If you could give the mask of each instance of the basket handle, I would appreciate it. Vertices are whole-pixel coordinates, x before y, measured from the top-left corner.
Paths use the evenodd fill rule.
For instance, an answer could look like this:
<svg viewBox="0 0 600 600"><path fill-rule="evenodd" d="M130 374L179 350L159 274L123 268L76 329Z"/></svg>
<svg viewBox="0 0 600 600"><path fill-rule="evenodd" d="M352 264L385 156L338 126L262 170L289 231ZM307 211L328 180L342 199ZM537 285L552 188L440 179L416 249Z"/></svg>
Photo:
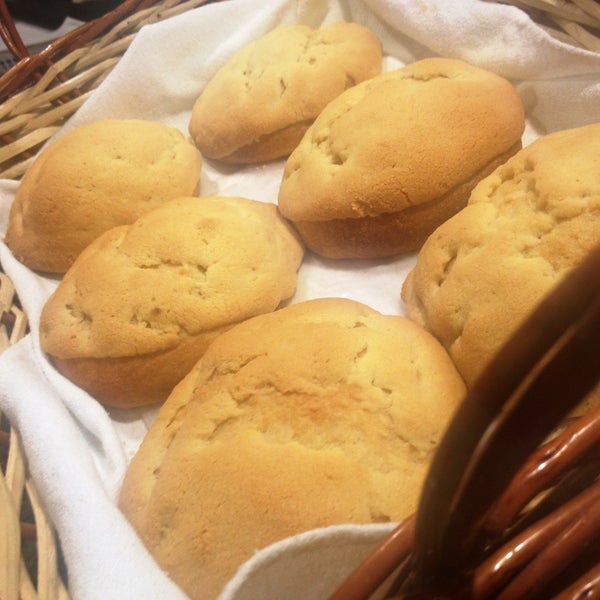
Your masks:
<svg viewBox="0 0 600 600"><path fill-rule="evenodd" d="M13 19L5 0L0 0L0 36L9 50L15 58L20 59L30 56L28 50L21 37L16 27Z"/></svg>
<svg viewBox="0 0 600 600"><path fill-rule="evenodd" d="M600 536L600 481L600 405L585 416L567 420L566 429L548 442L541 444L600 378L600 245L596 248L550 292L502 348L466 396L436 450L425 482L417 512L390 533L341 585L329 600L367 600L396 571L384 597L393 600L444 598L493 598L506 585L504 598L524 598L523 590L547 583ZM600 572L600 568L582 573L568 591L582 592ZM552 490L528 512L520 510L552 484ZM600 544L590 550L599 566ZM540 397L547 401L540 412ZM584 597L574 593L563 598Z"/></svg>
<svg viewBox="0 0 600 600"><path fill-rule="evenodd" d="M597 246L541 303L510 340L497 354L467 396L457 412L435 454L421 498L415 536L415 566L418 576L425 579L435 572L441 578L450 578L474 548L479 527L485 514L510 481L525 460L594 386L600 373L600 355L597 351L600 334L600 246ZM540 411L540 397L546 399Z"/></svg>

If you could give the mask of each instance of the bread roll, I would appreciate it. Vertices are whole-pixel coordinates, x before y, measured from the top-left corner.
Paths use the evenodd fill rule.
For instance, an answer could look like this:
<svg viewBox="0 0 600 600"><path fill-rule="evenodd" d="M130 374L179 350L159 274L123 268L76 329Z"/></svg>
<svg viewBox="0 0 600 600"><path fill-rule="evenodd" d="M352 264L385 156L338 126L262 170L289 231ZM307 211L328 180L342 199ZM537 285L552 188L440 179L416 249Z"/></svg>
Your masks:
<svg viewBox="0 0 600 600"><path fill-rule="evenodd" d="M520 99L512 85L500 76L457 60L432 58L419 61L397 70L382 74L345 92L324 109L287 161L279 194L279 205L283 215L294 222L308 247L322 256L333 258L370 258L385 257L416 250L436 227L465 205L471 190L477 182L519 149L524 128L524 110Z"/></svg>
<svg viewBox="0 0 600 600"><path fill-rule="evenodd" d="M316 29L303 25L294 25L277 28L239 50L210 80L193 107L189 128L192 138L205 157L229 163L252 163L270 160L288 155L295 147L308 127L327 103L346 89L379 73L382 65L381 43L369 29L354 23L336 23Z"/></svg>
<svg viewBox="0 0 600 600"><path fill-rule="evenodd" d="M163 401L218 334L235 324L255 315L274 310L295 292L297 271L303 256L303 248L292 229L280 216L275 205L239 198L198 198L189 197L171 201L139 218L134 224L111 229L88 246L67 273L42 310L40 328L41 346L49 355L57 369L105 405L120 407L132 407Z"/></svg>
<svg viewBox="0 0 600 600"><path fill-rule="evenodd" d="M362 304L346 299L330 298L303 302L243 322L220 336L168 398L128 469L120 497L120 506L158 562L192 599L213 599L240 564L260 548L285 537L316 527L334 524L397 521L414 511L428 463L451 415L464 393L464 385L445 351L433 337L404 317L383 315Z"/></svg>
<svg viewBox="0 0 600 600"><path fill-rule="evenodd" d="M67 133L46 147L35 160L22 179L13 202L5 241L16 257L31 269L53 273L64 273L83 249L101 233L117 225L132 223L139 216L170 199L197 194L200 186L201 155L179 130L159 123L140 120L107 119L82 126Z"/></svg>
<svg viewBox="0 0 600 600"><path fill-rule="evenodd" d="M600 240L600 123L552 133L529 145L480 183L473 192L467 207L437 229L420 251L415 267L407 277L402 292L408 315L435 335L445 346L467 383L471 385L491 358L537 304ZM596 401L600 401L600 390L596 390Z"/></svg>

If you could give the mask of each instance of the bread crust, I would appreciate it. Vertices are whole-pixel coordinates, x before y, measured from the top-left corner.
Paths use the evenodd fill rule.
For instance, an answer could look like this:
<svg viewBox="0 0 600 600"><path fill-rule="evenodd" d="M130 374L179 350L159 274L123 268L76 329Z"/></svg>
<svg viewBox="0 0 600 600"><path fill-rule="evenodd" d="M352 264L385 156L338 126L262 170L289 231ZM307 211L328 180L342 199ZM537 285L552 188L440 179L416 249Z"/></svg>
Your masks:
<svg viewBox="0 0 600 600"><path fill-rule="evenodd" d="M133 408L163 402L182 378L194 365L217 336L236 324L232 323L210 330L201 332L194 336L185 337L175 346L165 350L131 356L103 357L82 357L64 358L50 355L50 360L57 370L74 383L85 390L100 403L109 407L123 409Z"/></svg>
<svg viewBox="0 0 600 600"><path fill-rule="evenodd" d="M319 28L297 25L280 27L240 49L211 79L194 104L189 125L190 134L204 157L227 163L251 163L267 161L289 155L298 143L308 127L328 102L353 85L380 73L382 64L381 42L369 29L354 23L336 23Z"/></svg>
<svg viewBox="0 0 600 600"><path fill-rule="evenodd" d="M382 257L417 249L433 228L464 205L474 184L495 166L519 149L524 128L524 109L516 90L508 81L490 72L453 59L432 58L415 62L401 69L382 74L345 92L323 110L286 163L278 199L281 212L307 234L305 241L316 253L343 258Z"/></svg>
<svg viewBox="0 0 600 600"><path fill-rule="evenodd" d="M80 252L99 235L112 227L130 223L146 212L173 198L196 195L199 191L202 160L199 152L179 130L159 123L134 119L107 119L82 126L67 133L46 147L35 160L24 176L17 190L11 209L5 241L18 260L33 270L62 274L70 267Z"/></svg>
<svg viewBox="0 0 600 600"><path fill-rule="evenodd" d="M275 205L242 198L202 198L188 197L171 201L143 216L131 225L112 228L83 251L44 306L40 321L40 344L59 370L107 406L128 407L162 401L218 334L239 321L277 308L281 302L293 295L304 250L295 232L279 214Z"/></svg>
<svg viewBox="0 0 600 600"><path fill-rule="evenodd" d="M408 316L433 333L445 346L469 386L473 384L487 363L535 306L600 240L600 123L578 128L555 132L542 137L526 147L480 182L473 191L467 206L435 231L420 250L415 266L404 282L402 295ZM600 401L600 388L587 400L593 403Z"/></svg>
<svg viewBox="0 0 600 600"><path fill-rule="evenodd" d="M323 257L336 259L350 257L363 259L387 257L410 252L421 247L429 235L442 223L466 206L470 192L479 180L492 172L521 148L520 140L505 153L494 159L469 180L460 184L439 198L428 203L412 206L394 213L388 213L373 217L334 219L327 221L298 221L294 223L307 247Z"/></svg>
<svg viewBox="0 0 600 600"><path fill-rule="evenodd" d="M120 497L120 506L159 563L191 598L214 598L239 565L257 550L279 539L316 527L342 523L397 521L414 510L428 461L447 422L464 393L464 384L442 347L433 337L404 317L383 315L353 300L330 298L303 302L243 322L217 338L191 372L170 395L130 465Z"/></svg>

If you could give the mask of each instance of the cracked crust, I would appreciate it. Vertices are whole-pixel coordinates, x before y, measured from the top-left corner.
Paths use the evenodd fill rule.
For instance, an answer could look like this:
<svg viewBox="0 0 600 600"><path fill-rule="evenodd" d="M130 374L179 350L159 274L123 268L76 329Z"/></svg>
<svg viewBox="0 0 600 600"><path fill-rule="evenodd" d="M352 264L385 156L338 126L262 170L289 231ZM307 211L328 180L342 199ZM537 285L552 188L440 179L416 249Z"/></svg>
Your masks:
<svg viewBox="0 0 600 600"><path fill-rule="evenodd" d="M416 265L404 283L402 294L409 317L430 330L445 346L468 384L472 384L487 363L523 319L552 287L600 241L600 124L552 133L530 144L479 184L473 192L467 207L437 229L420 251ZM594 403L600 401L600 390L596 390Z"/></svg>
<svg viewBox="0 0 600 600"><path fill-rule="evenodd" d="M524 123L524 111L520 98L510 83L492 73L453 59L433 58L415 62L404 68L377 76L350 89L330 103L318 117L286 163L279 195L281 213L297 225L308 246L317 253L334 258L356 258L389 256L417 249L434 228L465 205L471 190L478 181L520 149Z"/></svg>
<svg viewBox="0 0 600 600"><path fill-rule="evenodd" d="M328 102L350 87L380 73L382 62L381 44L375 35L365 27L352 23L336 23L316 29L301 25L280 27L242 48L216 73L194 104L189 126L190 133L204 157L230 163L250 163L267 161L288 155L298 143L309 126Z"/></svg>
<svg viewBox="0 0 600 600"><path fill-rule="evenodd" d="M507 152L496 158L478 172L476 176L464 182L437 199L426 204L411 206L399 211L371 217L338 219L333 219L326 221L298 221L294 223L307 247L313 249L323 256L330 258L347 258L350 254L354 258L373 258L389 256L410 252L420 247L428 236L442 223L464 207L470 192L479 180L492 172L520 149L520 141Z"/></svg>
<svg viewBox="0 0 600 600"><path fill-rule="evenodd" d="M303 248L295 233L279 214L275 205L241 198L216 198L183 198L172 201L138 219L133 225L115 228L102 235L82 253L44 306L40 322L40 339L42 347L60 371L103 403L112 406L131 406L163 401L218 334L244 319L274 310L295 292L298 269L303 256Z"/></svg>
<svg viewBox="0 0 600 600"><path fill-rule="evenodd" d="M383 315L355 301L332 298L304 302L244 322L220 336L168 399L129 468L119 503L157 560L192 598L213 598L237 567L257 549L286 536L320 526L351 522L397 521L414 510L428 460L465 388L443 347L431 336L406 318Z"/></svg>
<svg viewBox="0 0 600 600"><path fill-rule="evenodd" d="M5 241L17 258L31 269L52 273L64 273L84 248L103 232L115 226L132 223L136 218L173 198L196 195L199 189L202 163L200 153L180 131L162 124L141 120L107 119L79 127L56 140L41 152L23 178L11 207L9 222Z"/></svg>

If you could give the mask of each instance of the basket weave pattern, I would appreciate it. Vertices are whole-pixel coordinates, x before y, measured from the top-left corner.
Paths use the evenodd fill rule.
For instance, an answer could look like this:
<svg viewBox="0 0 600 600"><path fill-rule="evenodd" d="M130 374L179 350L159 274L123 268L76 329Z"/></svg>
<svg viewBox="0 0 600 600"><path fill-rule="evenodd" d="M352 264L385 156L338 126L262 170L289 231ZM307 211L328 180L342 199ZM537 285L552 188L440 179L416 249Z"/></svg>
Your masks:
<svg viewBox="0 0 600 600"><path fill-rule="evenodd" d="M4 600L28 599L51 600L63 600L69 598L59 571L58 551L55 532L28 472L26 460L18 432L7 423L0 413L3 426L0 432L0 442L3 470L0 477L0 571L0 597ZM0 273L0 352L4 350L22 338L27 329L27 319L15 301L15 292L13 284L5 274ZM26 558L24 547L28 549Z"/></svg>
<svg viewBox="0 0 600 600"><path fill-rule="evenodd" d="M600 2L592 0L502 0L498 3L514 5L524 10L551 35L560 40L588 50L600 52Z"/></svg>
<svg viewBox="0 0 600 600"><path fill-rule="evenodd" d="M119 61L141 27L182 13L207 3L208 0L173 0L153 1L127 0L115 10L94 21L83 25L54 42L38 54L28 56L19 48L18 41L7 44L16 53L23 54L23 58L0 79L0 164L0 178L19 179L24 173L38 150L88 98ZM3 24L2 31L11 40L10 24ZM5 3L1 0L0 7Z"/></svg>

